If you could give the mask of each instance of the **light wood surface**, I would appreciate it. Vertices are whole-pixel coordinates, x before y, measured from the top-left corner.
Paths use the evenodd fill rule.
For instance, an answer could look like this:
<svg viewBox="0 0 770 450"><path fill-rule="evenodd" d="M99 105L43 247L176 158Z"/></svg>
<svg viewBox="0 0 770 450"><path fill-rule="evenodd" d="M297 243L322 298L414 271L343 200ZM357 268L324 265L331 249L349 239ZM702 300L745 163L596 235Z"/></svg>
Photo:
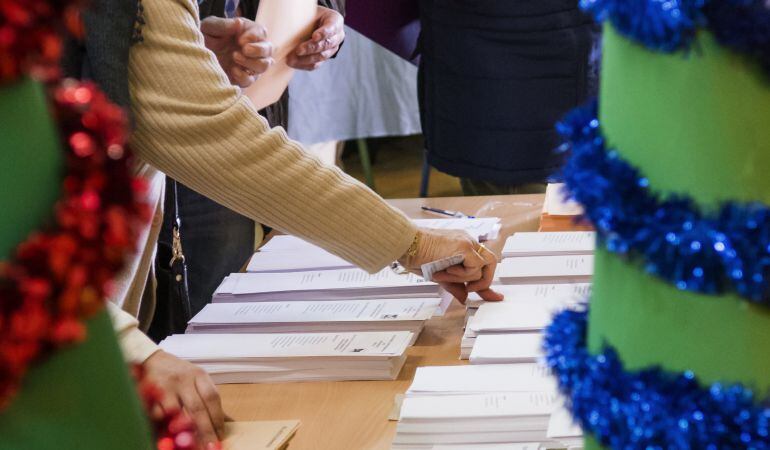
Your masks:
<svg viewBox="0 0 770 450"><path fill-rule="evenodd" d="M388 420L396 394L401 394L409 387L417 366L451 365L468 363L458 359L465 309L455 301L444 317L430 319L415 346L409 349L407 361L397 380L366 382L318 382L219 386L225 410L236 421L299 419L301 426L290 446L289 450L389 450L394 435L396 423ZM524 195L518 196L465 197L391 200L392 204L414 218L434 218L439 216L421 211L419 206L426 205L444 209L461 211L467 214L482 217L496 216L502 218L503 226L499 239L487 243L487 247L499 254L506 237L517 231L536 231L543 202L543 195Z"/></svg>

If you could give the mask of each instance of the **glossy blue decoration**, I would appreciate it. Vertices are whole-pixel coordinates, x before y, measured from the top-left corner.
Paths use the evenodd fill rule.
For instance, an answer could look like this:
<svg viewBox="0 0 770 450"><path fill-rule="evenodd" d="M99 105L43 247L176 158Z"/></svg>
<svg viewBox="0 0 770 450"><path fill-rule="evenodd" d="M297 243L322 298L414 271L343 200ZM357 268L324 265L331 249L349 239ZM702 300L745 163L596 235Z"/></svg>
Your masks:
<svg viewBox="0 0 770 450"><path fill-rule="evenodd" d="M693 372L669 373L657 367L639 371L626 371L616 351L607 344L598 355L590 355L586 346L587 312L568 310L558 314L545 330L544 347L547 364L558 378L559 390L565 395L570 410L585 432L591 434L603 445L616 450L635 450L640 449L736 450L741 449L770 450L770 398L761 402L750 389L738 384L728 385L717 383L702 388Z"/></svg>
<svg viewBox="0 0 770 450"><path fill-rule="evenodd" d="M751 302L766 307L770 307L770 208L760 203L726 203L713 211L704 211L688 196L681 194L665 196L651 190L647 179L636 169L622 159L616 150L607 147L598 121L596 101L575 109L557 124L557 130L566 142L558 150L570 154L561 174L567 188L567 195L583 205L586 217L595 225L600 242L610 251L640 262L646 272L672 284L679 289L708 294L721 294L732 291Z"/></svg>
<svg viewBox="0 0 770 450"><path fill-rule="evenodd" d="M688 51L693 47L694 38L699 28L708 29L713 33L719 43L758 62L766 72L770 72L770 5L764 0L580 0L580 7L600 22L609 21L620 34L654 51L669 53L681 50Z"/></svg>

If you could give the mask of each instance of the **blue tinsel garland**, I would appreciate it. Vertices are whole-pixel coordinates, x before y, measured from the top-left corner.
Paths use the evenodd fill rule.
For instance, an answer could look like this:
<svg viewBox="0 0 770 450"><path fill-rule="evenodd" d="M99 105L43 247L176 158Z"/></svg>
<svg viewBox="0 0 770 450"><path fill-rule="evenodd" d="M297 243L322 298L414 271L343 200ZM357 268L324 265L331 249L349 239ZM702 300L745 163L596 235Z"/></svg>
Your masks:
<svg viewBox="0 0 770 450"><path fill-rule="evenodd" d="M679 195L664 197L650 190L648 180L620 157L616 150L607 148L599 126L596 102L592 101L589 105L577 108L556 125L565 142L559 150L571 153L562 172L569 196L583 205L587 217L596 227L599 238L610 252L640 257L646 271L673 284L679 289L710 294L719 294L732 290L752 302L770 308L770 208L760 203L726 203L714 212L703 212L690 197Z"/></svg>
<svg viewBox="0 0 770 450"><path fill-rule="evenodd" d="M597 21L609 21L619 33L655 51L668 52L691 49L697 28L707 28L713 33L720 44L756 60L766 72L770 72L770 5L764 0L580 0L581 8L592 15Z"/></svg>
<svg viewBox="0 0 770 450"><path fill-rule="evenodd" d="M707 388L701 387L692 371L674 374L655 368L634 372L625 371L616 351L607 345L599 355L591 355L586 348L587 311L568 311L558 314L545 331L544 346L547 363L557 377L560 389L567 399L572 413L586 432L590 433L602 444L616 450L648 449L653 450L734 450L741 449L770 450L770 403L761 404L752 391L740 385L713 384Z"/></svg>

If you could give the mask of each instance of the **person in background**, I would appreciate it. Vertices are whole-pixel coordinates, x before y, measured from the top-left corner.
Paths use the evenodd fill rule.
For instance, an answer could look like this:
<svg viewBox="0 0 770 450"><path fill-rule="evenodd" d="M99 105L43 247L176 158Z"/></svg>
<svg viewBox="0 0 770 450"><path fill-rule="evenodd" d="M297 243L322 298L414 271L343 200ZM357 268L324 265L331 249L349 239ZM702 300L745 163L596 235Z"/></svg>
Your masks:
<svg viewBox="0 0 770 450"><path fill-rule="evenodd" d="M589 57L598 29L579 9L576 0L501 1L497 0L420 0L421 32L419 46L421 57L418 80L421 119L429 165L459 178L465 195L519 194L544 192L547 178L559 168L563 161L554 152L559 142L553 126L569 110L585 101L597 87L590 77Z"/></svg>
<svg viewBox="0 0 770 450"><path fill-rule="evenodd" d="M181 241L186 263L190 314L195 315L210 301L216 288L227 274L238 271L254 251L258 226L253 220L226 207L169 177L166 181L164 211L177 211L181 224ZM214 51L221 64L226 67L230 82L245 89L272 64L272 47L262 26L251 21L256 17L259 0L204 0L199 6L201 29L208 48ZM172 258L174 214L164 215L164 223L159 235L155 268L157 279L155 316L148 331L149 336L158 342L170 334L183 332L188 317L172 317L182 311L173 305L174 275L168 266ZM320 0L318 8L316 29L309 39L298 46L288 57L287 63L295 69L313 71L336 54L344 39L343 3L338 0ZM288 89L278 102L260 111L271 127L278 126L288 129ZM228 38L239 33L247 44L236 56L229 53ZM245 23L250 28L248 34L242 34ZM238 15L244 20L231 20ZM264 233L270 229L260 228Z"/></svg>
<svg viewBox="0 0 770 450"><path fill-rule="evenodd" d="M465 262L436 274L433 278L462 301L473 290L489 301L503 298L490 289L497 258L466 233L416 228L411 221L358 181L306 154L298 144L289 140L281 127L271 129L238 87L232 85L234 66L208 50L200 26L198 3L194 0L142 0L140 4L123 0L92 0L83 16L86 30L83 68L113 101L130 109L135 127L130 144L136 154L136 171L148 181L147 199L154 208L155 218L141 231L139 252L121 276L114 280L114 297L110 311L127 361L143 365L147 378L167 390L161 406L165 409L183 408L193 418L204 441L213 441L222 436L224 415L216 388L203 370L162 351L140 331L137 315L144 325L154 312L152 302L142 303L143 293L152 284L148 282L162 217L162 195L165 173L227 207L261 223L306 239L374 273L398 259L407 269L418 272L421 264L461 253ZM234 36L216 53L223 55L245 50L239 36Z"/></svg>

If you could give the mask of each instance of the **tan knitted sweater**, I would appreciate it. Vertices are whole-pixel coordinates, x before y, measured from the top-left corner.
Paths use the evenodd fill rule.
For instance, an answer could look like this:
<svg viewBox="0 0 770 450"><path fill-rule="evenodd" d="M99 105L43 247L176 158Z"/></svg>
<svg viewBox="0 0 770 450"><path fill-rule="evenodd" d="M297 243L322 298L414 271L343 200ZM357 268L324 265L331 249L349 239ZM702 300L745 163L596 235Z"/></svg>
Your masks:
<svg viewBox="0 0 770 450"><path fill-rule="evenodd" d="M142 161L226 206L259 222L313 242L371 272L377 271L405 253L417 230L402 213L389 206L376 194L335 167L329 167L304 152L300 145L288 139L283 128L271 129L239 89L231 85L212 53L206 49L200 31L196 0L143 0L145 25L142 30L143 41L132 46L129 63L129 78L135 127L132 144ZM130 360L143 360L153 349L142 343L134 320L116 312L112 315L125 343L124 348ZM133 294L116 302L134 315L140 310L137 283L144 284L147 272L140 267L125 291ZM147 239L143 258L152 253L156 240Z"/></svg>

